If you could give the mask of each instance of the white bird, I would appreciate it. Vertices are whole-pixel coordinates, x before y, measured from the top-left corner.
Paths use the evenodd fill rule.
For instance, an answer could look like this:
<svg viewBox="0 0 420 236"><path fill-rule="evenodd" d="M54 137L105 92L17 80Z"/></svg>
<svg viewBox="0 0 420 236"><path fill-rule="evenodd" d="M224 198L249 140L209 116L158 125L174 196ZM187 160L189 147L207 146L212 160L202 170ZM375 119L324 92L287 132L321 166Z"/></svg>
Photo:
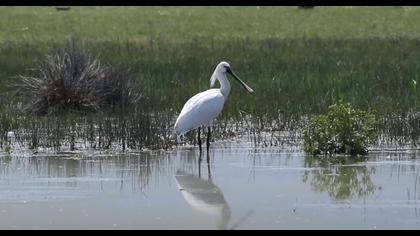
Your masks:
<svg viewBox="0 0 420 236"><path fill-rule="evenodd" d="M249 93L253 93L253 89L246 84L236 75L232 71L229 63L222 61L217 66L210 79L210 87L214 86L217 79L222 87L210 89L199 93L192 97L186 102L177 119L174 128L177 135L181 135L198 128L198 142L201 153L201 148L200 127L203 126L208 127L207 142L207 152L209 151L209 147L212 121L217 117L222 110L225 102L227 99L231 89L226 73L228 73L234 77Z"/></svg>

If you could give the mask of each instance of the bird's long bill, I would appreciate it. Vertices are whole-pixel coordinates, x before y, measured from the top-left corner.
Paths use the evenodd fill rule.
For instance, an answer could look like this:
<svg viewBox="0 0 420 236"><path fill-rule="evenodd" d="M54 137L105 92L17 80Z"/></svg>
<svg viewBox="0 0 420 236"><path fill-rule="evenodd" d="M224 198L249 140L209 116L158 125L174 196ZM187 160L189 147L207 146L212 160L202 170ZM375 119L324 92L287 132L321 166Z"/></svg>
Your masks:
<svg viewBox="0 0 420 236"><path fill-rule="evenodd" d="M234 74L232 70L228 69L227 72L233 76L236 80L240 82L243 87L250 93L252 93L255 91L244 82L235 74Z"/></svg>

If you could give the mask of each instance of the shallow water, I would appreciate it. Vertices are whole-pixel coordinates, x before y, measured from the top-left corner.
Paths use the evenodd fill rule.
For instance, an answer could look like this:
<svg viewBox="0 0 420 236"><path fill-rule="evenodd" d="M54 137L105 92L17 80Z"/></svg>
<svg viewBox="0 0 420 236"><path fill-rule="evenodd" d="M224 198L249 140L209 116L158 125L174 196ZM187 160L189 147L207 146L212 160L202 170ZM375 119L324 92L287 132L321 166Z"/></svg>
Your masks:
<svg viewBox="0 0 420 236"><path fill-rule="evenodd" d="M196 147L185 147L170 151L162 151L122 154L99 152L60 153L52 155L41 154L1 156L0 163L0 229L420 229L420 151L374 151L365 159L357 161L346 160L340 163L320 161L304 155L301 150L290 148L250 148L246 142L233 141L214 143L209 155L200 156Z"/></svg>

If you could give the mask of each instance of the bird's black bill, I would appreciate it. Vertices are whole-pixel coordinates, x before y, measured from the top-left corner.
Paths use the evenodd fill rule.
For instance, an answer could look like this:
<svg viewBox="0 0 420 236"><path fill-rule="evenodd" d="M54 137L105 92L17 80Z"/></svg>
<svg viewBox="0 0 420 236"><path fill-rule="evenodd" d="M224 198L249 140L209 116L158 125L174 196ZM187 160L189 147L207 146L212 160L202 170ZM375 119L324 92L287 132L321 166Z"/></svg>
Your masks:
<svg viewBox="0 0 420 236"><path fill-rule="evenodd" d="M230 68L227 68L226 71L233 76L236 80L240 82L243 87L250 93L252 93L255 91L244 82L235 74L233 72Z"/></svg>

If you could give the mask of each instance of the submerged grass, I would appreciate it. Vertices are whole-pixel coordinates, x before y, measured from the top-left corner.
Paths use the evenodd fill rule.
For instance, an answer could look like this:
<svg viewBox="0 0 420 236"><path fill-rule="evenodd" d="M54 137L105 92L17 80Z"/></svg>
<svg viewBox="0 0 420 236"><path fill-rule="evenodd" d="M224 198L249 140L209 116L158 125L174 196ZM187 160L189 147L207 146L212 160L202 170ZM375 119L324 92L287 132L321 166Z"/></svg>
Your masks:
<svg viewBox="0 0 420 236"><path fill-rule="evenodd" d="M33 117L29 116L2 116L0 129L2 137L0 147L12 144L21 149L29 148L35 150L41 149L60 150L91 149L116 149L120 150L133 149L143 149L147 148L156 149L169 148L171 144L169 129L165 126L167 122L166 116L162 114L156 115L134 111L126 112L119 116L118 113L111 113L87 114L82 116L75 114L38 116Z"/></svg>

